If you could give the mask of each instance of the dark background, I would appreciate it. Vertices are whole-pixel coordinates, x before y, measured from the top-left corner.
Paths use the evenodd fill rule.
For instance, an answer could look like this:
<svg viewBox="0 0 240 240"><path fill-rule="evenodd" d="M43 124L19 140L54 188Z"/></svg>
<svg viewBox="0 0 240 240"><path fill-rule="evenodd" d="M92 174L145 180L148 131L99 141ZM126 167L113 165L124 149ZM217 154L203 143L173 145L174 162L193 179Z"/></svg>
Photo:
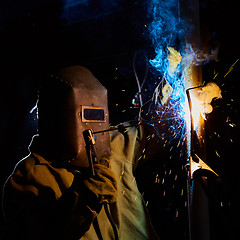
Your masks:
<svg viewBox="0 0 240 240"><path fill-rule="evenodd" d="M1 114L0 123L0 147L1 151L0 168L0 185L2 186L17 162L28 154L28 146L32 137L37 131L37 120L36 111L30 112L36 103L38 90L45 73L61 66L76 65L86 65L109 90L109 99L110 121L112 125L136 118L137 111L131 108L131 103L137 90L137 86L133 71L133 58L137 52L137 70L141 80L146 70L146 56L149 60L154 54L146 27L150 20L146 10L147 1L127 0L101 1L95 0L60 0L48 1L6 0L0 2L0 110ZM201 0L199 4L200 8L200 19L201 39L204 52L209 54L210 50L219 47L217 61L210 60L203 63L203 78L205 82L214 81L221 87L223 98L214 102L214 111L208 116L206 125L207 139L207 151L209 158L209 164L221 175L222 183L216 186L213 182L213 206L211 213L212 239L233 236L238 236L239 184L239 158L238 150L240 141L239 137L240 75L240 60L230 69L239 57L239 4L233 0L223 2L215 0ZM147 188L153 191L145 195L145 201L150 202L148 206L158 233L165 239L172 239L176 236L180 239L186 239L187 234L185 176L182 169L185 160L179 161L177 150L174 155L169 144L162 152L145 166L148 171L138 170L146 181L139 177L140 190L144 192ZM157 200L153 198L156 192L158 196L163 196L163 192L170 192L167 198L161 197ZM155 185L157 173L160 182L166 181L164 186ZM221 210L222 221L215 212L215 207ZM175 180L176 189L169 190ZM175 140L171 143L174 147L179 141ZM149 77L153 77L153 73L149 73ZM171 169L172 176L168 175Z"/></svg>

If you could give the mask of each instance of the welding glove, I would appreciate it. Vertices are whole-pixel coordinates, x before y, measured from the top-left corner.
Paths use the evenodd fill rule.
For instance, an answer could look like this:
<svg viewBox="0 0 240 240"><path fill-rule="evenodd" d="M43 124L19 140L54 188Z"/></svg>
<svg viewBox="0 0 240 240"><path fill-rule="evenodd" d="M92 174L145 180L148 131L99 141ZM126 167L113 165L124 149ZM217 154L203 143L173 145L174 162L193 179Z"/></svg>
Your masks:
<svg viewBox="0 0 240 240"><path fill-rule="evenodd" d="M104 203L112 203L116 202L117 194L117 182L114 174L110 168L109 160L104 159L98 164L94 165L95 176L90 176L84 172L76 171L74 173L74 179L72 184L62 196L59 200L62 209L64 208L66 213L68 212L67 224L65 227L65 234L64 239L77 239L80 237L88 230L94 219L100 212Z"/></svg>
<svg viewBox="0 0 240 240"><path fill-rule="evenodd" d="M78 193L79 196L82 196L83 200L87 203L90 208L98 212L99 209L103 203L111 203L116 202L117 194L117 182L114 174L110 168L110 162L106 159L102 159L99 164L94 164L94 169L95 175L89 177L85 175L78 171L75 172L74 176L74 180L72 184L71 188Z"/></svg>
<svg viewBox="0 0 240 240"><path fill-rule="evenodd" d="M110 168L109 167L109 161L105 159L103 160L102 160L100 164L95 164L94 167L95 175L84 181L84 184L88 192L89 196L96 200L99 204L106 203L111 203L116 202L117 194L117 182L114 174Z"/></svg>

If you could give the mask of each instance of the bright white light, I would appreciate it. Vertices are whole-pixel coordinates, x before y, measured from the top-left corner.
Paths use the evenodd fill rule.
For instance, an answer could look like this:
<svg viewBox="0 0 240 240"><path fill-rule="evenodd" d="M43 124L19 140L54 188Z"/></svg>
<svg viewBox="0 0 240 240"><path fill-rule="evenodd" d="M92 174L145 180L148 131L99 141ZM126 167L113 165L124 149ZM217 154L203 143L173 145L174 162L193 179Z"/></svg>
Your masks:
<svg viewBox="0 0 240 240"><path fill-rule="evenodd" d="M35 105L30 111L29 113L31 114L37 109L38 105L38 99Z"/></svg>

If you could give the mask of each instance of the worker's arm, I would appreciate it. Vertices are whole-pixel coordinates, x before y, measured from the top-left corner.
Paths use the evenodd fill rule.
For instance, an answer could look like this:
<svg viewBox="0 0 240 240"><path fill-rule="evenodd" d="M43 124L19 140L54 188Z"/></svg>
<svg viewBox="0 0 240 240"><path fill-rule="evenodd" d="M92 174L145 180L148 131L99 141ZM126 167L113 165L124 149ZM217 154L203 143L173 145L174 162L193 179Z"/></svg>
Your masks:
<svg viewBox="0 0 240 240"><path fill-rule="evenodd" d="M39 170L34 173L34 168L22 168L16 169L15 173L9 178L4 190L4 209L6 220L6 229L5 233L6 239L29 239L33 240L44 239L79 239L89 228L93 220L99 212L103 202L116 202L116 181L114 175L109 167L99 164L95 164L95 176L87 178L80 172L76 172L71 186L63 192L60 198L56 198L55 192L52 188L39 184L39 182L32 182L31 174L40 174Z"/></svg>

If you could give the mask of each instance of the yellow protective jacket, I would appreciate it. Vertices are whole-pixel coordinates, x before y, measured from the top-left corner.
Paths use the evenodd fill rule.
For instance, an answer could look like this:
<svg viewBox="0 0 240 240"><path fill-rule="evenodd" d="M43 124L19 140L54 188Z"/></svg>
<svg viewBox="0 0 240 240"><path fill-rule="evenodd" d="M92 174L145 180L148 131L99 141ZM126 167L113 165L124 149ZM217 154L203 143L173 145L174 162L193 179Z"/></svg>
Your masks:
<svg viewBox="0 0 240 240"><path fill-rule="evenodd" d="M69 190L74 178L73 174L65 168L55 168L45 159L36 153L31 153L29 156L19 162L5 184L3 205L6 222L6 239L27 239L31 240L48 239L80 239L93 240L97 239L110 240L114 240L114 233L109 221L103 208L97 213L91 210L85 202L80 202L82 208L75 211L74 206L76 206L76 196ZM157 239L148 217L142 197L137 187L136 181L133 175L133 169L139 149L138 132L138 128L130 127L124 134L116 130L111 132L111 155L110 160L112 169L118 182L118 190L117 201L109 206L112 217L118 229L119 239L124 240L136 240Z"/></svg>

